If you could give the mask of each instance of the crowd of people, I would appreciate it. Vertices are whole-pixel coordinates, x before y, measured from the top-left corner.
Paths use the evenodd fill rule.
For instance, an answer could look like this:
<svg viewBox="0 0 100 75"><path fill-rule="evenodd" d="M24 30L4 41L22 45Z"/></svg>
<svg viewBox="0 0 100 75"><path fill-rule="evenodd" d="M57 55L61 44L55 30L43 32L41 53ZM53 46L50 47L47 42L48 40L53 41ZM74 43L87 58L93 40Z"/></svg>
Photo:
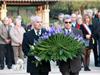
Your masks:
<svg viewBox="0 0 100 75"><path fill-rule="evenodd" d="M50 62L48 61L42 61L42 64L39 64L37 67L35 63L32 63L32 61L38 60L34 57L36 56L29 56L28 53L30 49L30 46L28 45L34 45L35 40L38 40L41 35L47 31L45 28L42 28L42 21L41 17L37 16L33 16L31 17L31 21L30 25L26 25L22 23L22 19L21 16L17 16L14 21L13 21L11 17L6 17L1 21L0 22L0 70L2 70L5 68L5 64L7 65L8 69L11 69L13 64L16 65L19 58L23 60L24 62L24 57L27 57L27 72L28 72L32 75L48 75L51 69L50 66ZM59 60L57 66L58 64L61 73L63 74L61 75L79 75L79 71L81 70L82 66L81 64L83 63L84 71L91 71L90 67L89 66L90 60L90 56L91 50L93 50L94 56L94 63L95 67L100 67L100 25L100 11L98 11L97 14L95 14L91 16L87 13L88 14L82 14L84 15L72 13L71 15L67 14L60 13L58 16L58 21L53 23L56 29L60 27L65 30L63 31L66 32L77 35L78 34L83 37L83 38L85 42L85 48L81 57L79 56L75 59L68 62L60 61Z"/></svg>
<svg viewBox="0 0 100 75"><path fill-rule="evenodd" d="M4 69L5 65L5 62L7 66L9 70L10 69L11 69L13 64L16 64L18 59L19 58L24 59L24 54L22 50L22 45L23 35L26 31L25 30L21 25L21 19L17 18L15 19L14 24L11 18L9 17L5 17L3 21L1 22L0 27L0 69Z"/></svg>
<svg viewBox="0 0 100 75"><path fill-rule="evenodd" d="M85 41L85 45L86 47L82 56L82 62L84 66L84 71L91 71L91 69L89 67L90 60L90 56L91 50L93 50L94 56L94 63L95 67L100 67L100 46L99 42L100 44L99 38L100 40L100 31L99 33L100 27L99 28L100 22L100 20L99 22L100 16L100 11L98 11L97 14L91 15L91 17L89 13L87 13L83 15L78 14L78 15L74 13L72 14L71 15L71 23L70 21L72 28L75 28L82 31L84 40ZM58 17L59 21L58 21L54 24L59 25L57 27L62 26L62 27L66 25L64 24L63 26L61 22L63 22L64 23L62 18L63 18L70 15L66 14L65 13L65 17L63 13L59 14Z"/></svg>

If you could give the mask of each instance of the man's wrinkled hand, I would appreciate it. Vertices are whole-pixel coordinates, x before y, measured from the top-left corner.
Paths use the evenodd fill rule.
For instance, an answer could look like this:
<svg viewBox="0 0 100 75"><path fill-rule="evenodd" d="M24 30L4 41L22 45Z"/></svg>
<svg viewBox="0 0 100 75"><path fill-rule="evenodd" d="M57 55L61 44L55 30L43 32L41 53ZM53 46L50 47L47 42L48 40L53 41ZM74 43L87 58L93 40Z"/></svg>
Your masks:
<svg viewBox="0 0 100 75"><path fill-rule="evenodd" d="M86 35L86 39L90 39L91 37L91 35Z"/></svg>

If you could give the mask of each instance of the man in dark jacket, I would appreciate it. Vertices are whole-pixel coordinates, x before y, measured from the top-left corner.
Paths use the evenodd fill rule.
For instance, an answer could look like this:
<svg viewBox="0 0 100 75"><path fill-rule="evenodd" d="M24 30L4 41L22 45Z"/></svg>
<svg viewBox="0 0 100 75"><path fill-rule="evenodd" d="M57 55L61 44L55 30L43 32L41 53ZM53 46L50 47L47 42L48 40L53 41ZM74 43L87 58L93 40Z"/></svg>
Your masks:
<svg viewBox="0 0 100 75"><path fill-rule="evenodd" d="M29 44L30 45L34 45L35 41L38 41L39 37L44 33L46 32L46 30L41 28L42 26L41 27L42 23L40 22L42 22L40 17L38 16L34 16L33 23L32 22L33 28L31 31L25 33L24 35L22 47L23 48L23 52L24 52L27 57L28 55L27 68L27 72L28 72L32 75L48 75L48 74L50 70L50 63L45 61L42 61L42 64L39 64L38 66L34 63L31 62L38 60L34 57L36 56L29 56L28 54L30 50Z"/></svg>
<svg viewBox="0 0 100 75"><path fill-rule="evenodd" d="M97 41L97 43L95 43L95 45L94 49L96 49L99 50L97 52L98 56L97 60L98 59L96 63L95 64L96 67L100 67L100 11L98 11L97 15L93 18L92 23L93 23L93 27L95 39L95 41ZM97 46L98 44L99 49L97 49Z"/></svg>
<svg viewBox="0 0 100 75"><path fill-rule="evenodd" d="M77 56L77 57L71 60L72 59L68 59L65 63L65 61L59 61L58 64L60 71L62 74L63 75L79 75L79 71L81 70L81 56ZM74 35L78 36L78 35L82 36L82 32L81 31L76 29L77 28L72 28L71 23L71 18L72 17L68 16L64 18L65 28L64 27L64 32L65 32L69 35Z"/></svg>

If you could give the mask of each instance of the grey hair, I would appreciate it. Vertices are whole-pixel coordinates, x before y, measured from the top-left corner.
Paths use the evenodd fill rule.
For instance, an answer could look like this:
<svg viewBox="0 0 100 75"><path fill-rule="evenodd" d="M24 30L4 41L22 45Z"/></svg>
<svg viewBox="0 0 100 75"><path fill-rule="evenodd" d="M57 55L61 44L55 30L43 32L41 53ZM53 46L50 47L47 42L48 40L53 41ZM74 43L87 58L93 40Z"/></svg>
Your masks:
<svg viewBox="0 0 100 75"><path fill-rule="evenodd" d="M66 19L71 19L71 16L68 14L67 13L64 17L63 21Z"/></svg>
<svg viewBox="0 0 100 75"><path fill-rule="evenodd" d="M38 21L42 20L40 16L33 16L32 21L33 23Z"/></svg>
<svg viewBox="0 0 100 75"><path fill-rule="evenodd" d="M15 20L15 24L17 22L21 23L21 19L16 18Z"/></svg>

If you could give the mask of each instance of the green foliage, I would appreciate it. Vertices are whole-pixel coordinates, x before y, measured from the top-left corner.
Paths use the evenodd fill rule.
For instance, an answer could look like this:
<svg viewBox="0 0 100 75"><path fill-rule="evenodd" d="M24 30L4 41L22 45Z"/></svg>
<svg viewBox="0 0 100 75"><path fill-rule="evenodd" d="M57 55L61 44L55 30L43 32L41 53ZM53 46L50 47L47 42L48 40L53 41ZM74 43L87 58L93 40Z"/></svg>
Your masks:
<svg viewBox="0 0 100 75"><path fill-rule="evenodd" d="M52 18L56 18L56 20L59 13L65 13L63 14L70 13L72 8L71 3L65 2L67 1L63 2L59 1L61 2L57 2L55 5L51 6L50 7L50 15Z"/></svg>
<svg viewBox="0 0 100 75"><path fill-rule="evenodd" d="M10 6L7 6L8 14L7 12L8 16L13 16L11 17L16 18L16 16L21 15L23 20L25 24L29 24L30 22L30 16L34 15L35 11L35 7L33 6L12 6L14 7Z"/></svg>
<svg viewBox="0 0 100 75"><path fill-rule="evenodd" d="M42 40L38 42L35 46L30 46L31 48L30 53L28 54L36 56L40 58L40 62L42 60L49 61L53 60L54 61L60 60L67 61L67 59L72 59L76 57L77 57L77 56L82 54L82 51L84 47L82 43L69 36L65 36L63 33L59 33L57 34L52 36L45 40Z"/></svg>
<svg viewBox="0 0 100 75"><path fill-rule="evenodd" d="M30 18L27 16L21 15L23 20L24 24L26 24L30 23Z"/></svg>

